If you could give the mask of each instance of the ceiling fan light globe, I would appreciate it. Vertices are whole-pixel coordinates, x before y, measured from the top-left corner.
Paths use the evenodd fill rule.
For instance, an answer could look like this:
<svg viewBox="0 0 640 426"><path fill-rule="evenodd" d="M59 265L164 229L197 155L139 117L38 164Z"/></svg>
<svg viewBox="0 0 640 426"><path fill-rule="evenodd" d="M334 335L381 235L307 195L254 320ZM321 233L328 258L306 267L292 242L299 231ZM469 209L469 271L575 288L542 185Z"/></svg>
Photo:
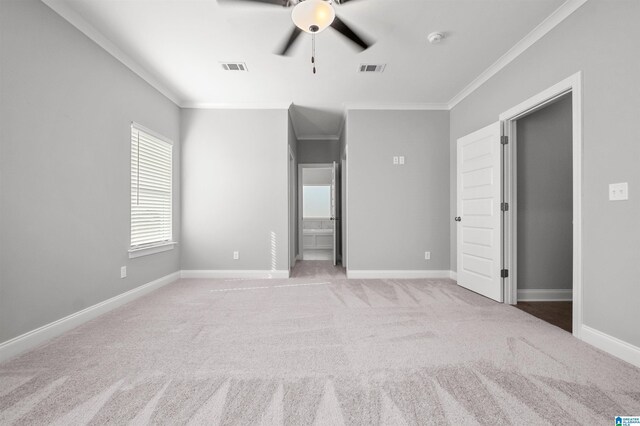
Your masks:
<svg viewBox="0 0 640 426"><path fill-rule="evenodd" d="M298 3L292 10L292 20L296 26L306 33L319 33L331 25L335 18L335 12L332 5L328 2L324 0L306 0Z"/></svg>

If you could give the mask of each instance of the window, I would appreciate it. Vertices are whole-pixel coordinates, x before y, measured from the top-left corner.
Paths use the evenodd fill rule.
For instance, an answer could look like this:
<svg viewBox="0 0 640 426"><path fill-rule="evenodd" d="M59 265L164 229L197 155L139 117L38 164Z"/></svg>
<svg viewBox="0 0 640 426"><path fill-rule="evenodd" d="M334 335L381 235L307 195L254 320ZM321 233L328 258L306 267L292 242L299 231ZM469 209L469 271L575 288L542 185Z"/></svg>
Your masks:
<svg viewBox="0 0 640 426"><path fill-rule="evenodd" d="M319 185L303 185L303 218L329 218L331 215L331 186Z"/></svg>
<svg viewBox="0 0 640 426"><path fill-rule="evenodd" d="M131 130L131 238L130 257L136 257L161 251L173 249L172 234L172 143L137 124L132 123Z"/></svg>

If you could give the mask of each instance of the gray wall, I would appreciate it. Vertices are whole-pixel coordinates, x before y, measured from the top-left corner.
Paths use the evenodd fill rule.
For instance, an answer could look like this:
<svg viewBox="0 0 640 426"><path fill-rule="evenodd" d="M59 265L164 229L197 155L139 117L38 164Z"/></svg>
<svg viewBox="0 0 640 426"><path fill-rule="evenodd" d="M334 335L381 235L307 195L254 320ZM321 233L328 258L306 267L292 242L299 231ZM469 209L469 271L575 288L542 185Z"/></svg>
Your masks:
<svg viewBox="0 0 640 426"><path fill-rule="evenodd" d="M447 226L449 213L449 111L353 110L347 113L348 173L348 260L349 270L449 270L449 230ZM396 155L404 155L407 161L404 166L393 165L392 157ZM424 260L424 251L431 251L431 261Z"/></svg>
<svg viewBox="0 0 640 426"><path fill-rule="evenodd" d="M303 185L331 185L332 181L332 168L303 168L302 175L303 173Z"/></svg>
<svg viewBox="0 0 640 426"><path fill-rule="evenodd" d="M182 204L183 217L182 228L184 240L182 255L182 268L188 270L288 270L288 110L209 110L183 109L181 122L183 147ZM240 260L233 260L233 251L240 251Z"/></svg>
<svg viewBox="0 0 640 426"><path fill-rule="evenodd" d="M517 121L517 238L518 262L517 269L518 289L572 289L572 201L572 115L571 94L556 102Z"/></svg>
<svg viewBox="0 0 640 426"><path fill-rule="evenodd" d="M180 242L179 175L179 110L176 106L42 3L34 0L2 1L0 5L0 57L2 61L0 85L0 183L0 342L7 340L166 275L179 270L179 249L129 260L127 251L130 243L130 122L135 121L174 140L174 236ZM120 266L128 266L128 278L120 279Z"/></svg>
<svg viewBox="0 0 640 426"><path fill-rule="evenodd" d="M640 228L631 221L640 215L640 199L635 192L640 186L638 115L640 108L640 85L638 79L640 68L640 25L640 2L590 0L563 22L459 104L451 112L451 217L455 216L455 140L496 120L501 113L578 71L583 72L583 312L584 324L640 347L640 328L635 314L640 296L640 265L638 261ZM608 202L608 184L616 182L629 182L631 200L624 202ZM455 229L451 221L451 261L455 270Z"/></svg>
<svg viewBox="0 0 640 426"><path fill-rule="evenodd" d="M331 163L334 161L339 161L341 152L340 149L340 143L336 140L298 140L298 162L301 164L324 163Z"/></svg>

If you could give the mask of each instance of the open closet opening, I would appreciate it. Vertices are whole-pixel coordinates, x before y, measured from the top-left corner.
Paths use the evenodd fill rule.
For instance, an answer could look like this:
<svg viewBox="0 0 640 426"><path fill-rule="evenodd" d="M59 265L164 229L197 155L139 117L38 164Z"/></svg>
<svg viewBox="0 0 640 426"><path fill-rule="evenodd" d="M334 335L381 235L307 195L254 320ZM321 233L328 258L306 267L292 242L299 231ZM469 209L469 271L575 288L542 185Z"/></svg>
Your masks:
<svg viewBox="0 0 640 426"><path fill-rule="evenodd" d="M510 271L515 289L516 307L567 331L572 333L573 297L573 219L574 213L573 186L573 174L572 93L568 92L548 101L544 105L525 112L511 122L511 133L509 141L511 176L512 193L510 206L512 222L510 235L513 253Z"/></svg>

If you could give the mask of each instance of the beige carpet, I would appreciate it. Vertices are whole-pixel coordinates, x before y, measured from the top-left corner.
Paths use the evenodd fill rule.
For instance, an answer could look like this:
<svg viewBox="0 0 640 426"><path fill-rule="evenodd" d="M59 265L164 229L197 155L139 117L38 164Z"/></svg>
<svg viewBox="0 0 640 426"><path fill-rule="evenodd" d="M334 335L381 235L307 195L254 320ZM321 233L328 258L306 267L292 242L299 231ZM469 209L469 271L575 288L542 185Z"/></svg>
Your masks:
<svg viewBox="0 0 640 426"><path fill-rule="evenodd" d="M495 303L461 288L448 280L353 280L312 278L304 267L290 280L181 280L84 325L35 350L0 365L0 425L13 424L173 424L274 425L558 424L611 425L615 415L640 415L640 370L578 341L568 333L509 306ZM332 273L325 265L310 265L330 278Z"/></svg>

